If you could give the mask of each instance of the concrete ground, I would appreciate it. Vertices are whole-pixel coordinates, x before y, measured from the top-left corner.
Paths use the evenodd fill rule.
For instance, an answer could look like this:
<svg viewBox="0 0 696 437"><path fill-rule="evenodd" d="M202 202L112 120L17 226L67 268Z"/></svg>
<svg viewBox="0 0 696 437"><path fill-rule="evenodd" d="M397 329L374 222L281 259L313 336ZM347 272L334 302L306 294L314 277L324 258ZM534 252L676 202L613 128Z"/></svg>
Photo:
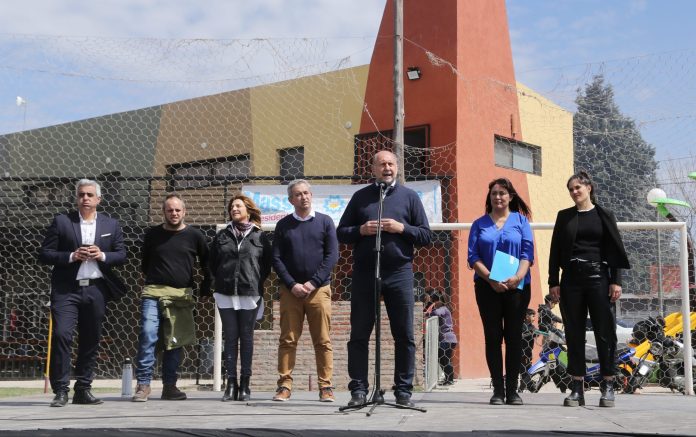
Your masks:
<svg viewBox="0 0 696 437"><path fill-rule="evenodd" d="M696 397L688 397L659 388L649 389L638 395L618 395L615 408L598 408L599 390L586 392L587 407L571 408L561 406L565 395L549 384L538 394L523 393L524 406L492 406L487 403L491 393L487 379L458 380L455 385L430 392L415 392L412 398L418 406L427 409L426 413L395 408L383 405L376 408L372 416L366 417L367 409L339 413L338 407L345 405L351 396L347 391L336 391L336 403L319 403L317 392L294 391L289 402L272 402L272 392L252 392L252 400L247 403L219 401L222 393L200 390L190 381L180 381L179 387L186 387L189 399L185 401L164 401L159 399L161 386L153 383L153 395L147 403L134 403L120 397L120 381L97 380L94 386L107 388L107 392L96 393L106 402L98 406L68 405L63 408L49 408L52 393L0 399L0 430L34 433L38 430L53 430L40 435L58 435L61 429L100 429L127 430L133 428L170 431L185 429L224 430L242 428L285 430L328 430L381 431L380 436L408 431L457 432L519 430L538 435L568 432L572 435L589 435L595 433L682 435L696 435ZM0 382L0 387L43 387L43 381ZM386 402L394 401L390 392L385 395Z"/></svg>

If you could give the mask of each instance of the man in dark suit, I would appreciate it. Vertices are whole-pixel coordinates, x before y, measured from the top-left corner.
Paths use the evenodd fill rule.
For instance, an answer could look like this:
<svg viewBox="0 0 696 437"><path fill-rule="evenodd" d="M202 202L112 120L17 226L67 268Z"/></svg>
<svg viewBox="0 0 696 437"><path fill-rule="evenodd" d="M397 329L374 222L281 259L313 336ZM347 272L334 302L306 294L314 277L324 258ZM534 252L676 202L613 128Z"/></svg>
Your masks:
<svg viewBox="0 0 696 437"><path fill-rule="evenodd" d="M73 332L77 326L79 342L74 371L75 380L73 404L100 405L103 401L91 395L91 383L93 379L93 369L97 356L103 321L108 301L120 298L126 292L125 285L112 270L113 266L125 264L126 251L119 222L95 210L102 199L99 183L82 178L77 184L76 190L78 211L57 215L47 229L39 254L40 262L53 266L51 278L51 311L53 322L51 357L49 372L52 389L55 394L51 407L64 407L68 400Z"/></svg>

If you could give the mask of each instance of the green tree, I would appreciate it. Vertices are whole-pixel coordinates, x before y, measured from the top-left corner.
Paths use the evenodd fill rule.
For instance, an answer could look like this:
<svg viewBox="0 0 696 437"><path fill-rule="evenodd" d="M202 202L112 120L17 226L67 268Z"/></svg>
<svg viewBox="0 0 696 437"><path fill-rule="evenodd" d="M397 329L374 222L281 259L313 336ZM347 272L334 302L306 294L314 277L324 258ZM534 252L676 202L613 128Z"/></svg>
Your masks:
<svg viewBox="0 0 696 437"><path fill-rule="evenodd" d="M657 165L654 148L642 138L634 120L622 114L614 99L614 93L611 85L606 84L602 75L597 75L583 90L579 89L576 100L577 110L574 116L574 157L576 170L585 169L594 179L598 203L612 210L616 215L618 221L655 221L655 209L647 204L646 193L655 186ZM627 273L623 288L632 293L641 293L650 291L649 269L654 260L645 254L651 253L656 244L654 232L624 232L623 237L633 269Z"/></svg>
<svg viewBox="0 0 696 437"><path fill-rule="evenodd" d="M633 120L622 114L614 99L614 93L611 85L605 84L603 76L598 75L582 90L578 90L578 95L576 99L577 111L574 116L574 156L576 169L586 169L596 183L598 201L612 209L620 221L651 221L655 219L655 210L646 203L646 192L655 186L657 164L655 160L655 149L643 139Z"/></svg>

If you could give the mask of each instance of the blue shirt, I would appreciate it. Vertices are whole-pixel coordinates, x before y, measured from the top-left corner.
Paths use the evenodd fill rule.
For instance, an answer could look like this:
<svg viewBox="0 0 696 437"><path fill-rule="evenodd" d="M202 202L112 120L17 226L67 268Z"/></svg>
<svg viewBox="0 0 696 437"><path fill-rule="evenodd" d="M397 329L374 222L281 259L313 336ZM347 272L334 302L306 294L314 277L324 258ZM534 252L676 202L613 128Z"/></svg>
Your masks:
<svg viewBox="0 0 696 437"><path fill-rule="evenodd" d="M502 228L498 229L494 222L488 214L482 216L474 222L470 231L468 243L468 263L471 268L479 259L490 271L496 249L522 260L527 260L533 264L534 255L533 235L527 217L517 212L511 212ZM525 286L531 283L531 268L525 276ZM474 279L479 278L476 273Z"/></svg>

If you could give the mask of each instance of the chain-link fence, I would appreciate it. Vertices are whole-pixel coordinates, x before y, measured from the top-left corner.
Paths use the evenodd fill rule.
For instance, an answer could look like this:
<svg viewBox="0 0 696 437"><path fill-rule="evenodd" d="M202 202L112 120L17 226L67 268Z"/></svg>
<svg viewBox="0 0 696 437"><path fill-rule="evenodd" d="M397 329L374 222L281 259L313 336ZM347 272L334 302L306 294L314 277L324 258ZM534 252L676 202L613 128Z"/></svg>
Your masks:
<svg viewBox="0 0 696 437"><path fill-rule="evenodd" d="M251 194L264 211L264 223L272 223L291 210L284 193L284 183L301 176L314 184L316 205L338 219L352 188L371 179L370 159L377 150L393 148L390 129L366 94L370 66L356 65L350 56L336 56L328 41L312 39L265 40L160 40L50 37L2 35L0 82L24 95L17 102L23 117L4 117L0 124L0 309L2 316L0 378L40 378L44 368L48 327L49 268L37 264L36 253L51 217L75 207L74 181L85 176L100 181L104 194L100 209L121 221L128 250L128 263L119 271L130 288L127 297L109 308L97 372L98 378L119 377L122 359L135 356L139 326L139 246L146 228L161 222L161 201L167 192L180 192L188 208L187 221L212 238L216 224L227 221L226 201L239 190ZM473 298L472 273L465 265L467 233L453 224L474 221L484 211L485 183L500 175L510 176L532 206L534 222L552 222L557 211L572 204L563 185L575 168L587 168L597 177L599 201L615 211L620 221L693 220L691 208L670 207L671 217L662 218L644 201L648 190L659 185L671 196L689 200L696 184L684 176L696 162L693 157L659 164L652 143L664 150L669 143L685 147L692 125L679 114L663 114L657 120L645 112L659 103L646 94L640 102L625 97L639 94L648 82L663 86L676 84L681 93L673 99L686 109L695 83L691 51L583 66L583 72L562 68L550 89L537 91L493 77L470 77L432 48L407 39L405 48L420 65L424 79L406 86L428 86L427 78L446 73L442 88L463 90L455 110L475 112L492 104L505 117L507 129L492 129L487 143L477 144L460 135L443 135L439 119L455 116L435 112L435 118L412 124L406 118L404 175L424 199L432 224L447 223L453 228L437 228L433 245L416 251L414 298L419 303L427 290L442 292L453 316L460 343L453 357L456 377L485 375L482 334ZM677 240L673 231L623 231L632 267L627 274L616 318L628 327L650 318L668 317L680 308ZM210 378L213 323L213 301L202 300L197 307L198 346L187 348L181 376ZM341 246L341 258L333 273L334 341L339 353L347 340L352 261L349 247ZM277 356L277 280L273 276L266 289L265 318L258 324L258 350L261 357ZM550 231L536 231L532 308L540 304L545 293ZM296 376L309 379L313 372L313 352L307 334L302 338ZM254 373L275 380L275 359L261 360ZM632 119L619 112L617 100L639 106ZM335 368L345 379L346 358L338 353ZM491 171L472 174L488 158ZM661 369L662 374L682 372L676 365ZM45 115L57 106L64 119ZM692 261L687 282L696 284ZM649 133L650 145L640 137ZM678 341L678 331L668 337Z"/></svg>

